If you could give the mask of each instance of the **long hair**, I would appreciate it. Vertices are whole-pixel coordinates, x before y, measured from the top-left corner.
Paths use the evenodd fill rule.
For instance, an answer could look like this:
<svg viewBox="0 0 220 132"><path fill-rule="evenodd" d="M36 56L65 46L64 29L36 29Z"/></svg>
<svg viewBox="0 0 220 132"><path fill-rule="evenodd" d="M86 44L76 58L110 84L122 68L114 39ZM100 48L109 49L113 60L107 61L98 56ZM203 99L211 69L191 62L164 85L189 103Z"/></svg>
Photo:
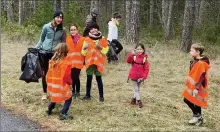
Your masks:
<svg viewBox="0 0 220 132"><path fill-rule="evenodd" d="M54 61L53 67L55 67L58 62L59 64L59 61L63 60L67 55L69 50L67 44L65 43L60 43L56 46L54 55L51 60Z"/></svg>

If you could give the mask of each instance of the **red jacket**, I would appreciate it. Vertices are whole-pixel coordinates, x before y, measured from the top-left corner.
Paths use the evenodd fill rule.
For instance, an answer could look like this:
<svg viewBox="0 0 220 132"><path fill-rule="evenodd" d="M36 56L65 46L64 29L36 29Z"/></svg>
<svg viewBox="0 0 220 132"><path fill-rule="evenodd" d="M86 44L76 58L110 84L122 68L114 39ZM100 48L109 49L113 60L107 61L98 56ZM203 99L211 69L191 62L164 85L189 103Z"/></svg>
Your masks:
<svg viewBox="0 0 220 132"><path fill-rule="evenodd" d="M148 75L149 71L149 64L147 59L147 55L146 54L136 55L136 59L134 61L134 55L132 55L131 52L127 58L127 63L133 64L132 65L132 66L129 73L129 78L132 80L136 80L140 78L142 78L146 79ZM145 57L146 59L145 63L144 61L143 63Z"/></svg>

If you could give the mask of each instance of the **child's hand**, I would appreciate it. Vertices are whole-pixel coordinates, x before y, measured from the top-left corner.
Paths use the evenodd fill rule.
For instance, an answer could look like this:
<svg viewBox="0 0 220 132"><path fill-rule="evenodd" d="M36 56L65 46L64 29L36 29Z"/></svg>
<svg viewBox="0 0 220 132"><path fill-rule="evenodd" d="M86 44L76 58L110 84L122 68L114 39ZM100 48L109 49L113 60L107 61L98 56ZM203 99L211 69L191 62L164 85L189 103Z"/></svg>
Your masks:
<svg viewBox="0 0 220 132"><path fill-rule="evenodd" d="M143 81L144 79L143 78L139 78L137 81L138 83Z"/></svg>
<svg viewBox="0 0 220 132"><path fill-rule="evenodd" d="M198 93L198 90L196 89L194 89L192 93L193 95L194 98Z"/></svg>
<svg viewBox="0 0 220 132"><path fill-rule="evenodd" d="M83 50L85 50L89 48L89 44L87 43L83 46Z"/></svg>
<svg viewBox="0 0 220 132"><path fill-rule="evenodd" d="M101 50L104 48L99 44L100 43L96 41L95 43L96 47L97 48Z"/></svg>
<svg viewBox="0 0 220 132"><path fill-rule="evenodd" d="M132 55L136 55L136 49L134 49L133 51L132 49L132 53L131 51Z"/></svg>

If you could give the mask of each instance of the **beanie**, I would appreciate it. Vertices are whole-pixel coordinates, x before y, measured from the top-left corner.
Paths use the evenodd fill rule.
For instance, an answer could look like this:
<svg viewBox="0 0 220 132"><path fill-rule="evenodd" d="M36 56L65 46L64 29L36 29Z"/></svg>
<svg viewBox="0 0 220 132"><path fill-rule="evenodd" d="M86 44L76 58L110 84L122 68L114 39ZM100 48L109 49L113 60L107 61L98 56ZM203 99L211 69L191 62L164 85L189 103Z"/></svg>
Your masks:
<svg viewBox="0 0 220 132"><path fill-rule="evenodd" d="M54 18L58 16L62 17L63 20L64 17L63 12L60 10L56 10L53 15L53 19Z"/></svg>
<svg viewBox="0 0 220 132"><path fill-rule="evenodd" d="M99 13L97 8L93 8L91 11L91 13L98 15Z"/></svg>
<svg viewBox="0 0 220 132"><path fill-rule="evenodd" d="M89 26L90 31L93 27L94 28L99 30L99 26L95 23L93 23L89 25Z"/></svg>

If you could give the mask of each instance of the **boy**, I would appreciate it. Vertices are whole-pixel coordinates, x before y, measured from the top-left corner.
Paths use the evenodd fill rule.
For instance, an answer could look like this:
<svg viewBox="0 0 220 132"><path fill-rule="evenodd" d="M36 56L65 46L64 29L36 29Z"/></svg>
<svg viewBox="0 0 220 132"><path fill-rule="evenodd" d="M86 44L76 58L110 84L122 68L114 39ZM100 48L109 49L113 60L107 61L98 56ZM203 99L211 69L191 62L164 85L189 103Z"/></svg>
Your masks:
<svg viewBox="0 0 220 132"><path fill-rule="evenodd" d="M186 78L186 86L183 93L184 99L184 101L189 107L192 111L193 113L193 117L189 122L189 124L198 126L202 125L203 121L201 110L201 106L203 108L207 108L208 86L208 71L210 67L209 64L209 59L205 56L202 55L204 48L200 43L196 43L191 46L190 53L193 59L194 60L190 62L190 67L188 75Z"/></svg>

